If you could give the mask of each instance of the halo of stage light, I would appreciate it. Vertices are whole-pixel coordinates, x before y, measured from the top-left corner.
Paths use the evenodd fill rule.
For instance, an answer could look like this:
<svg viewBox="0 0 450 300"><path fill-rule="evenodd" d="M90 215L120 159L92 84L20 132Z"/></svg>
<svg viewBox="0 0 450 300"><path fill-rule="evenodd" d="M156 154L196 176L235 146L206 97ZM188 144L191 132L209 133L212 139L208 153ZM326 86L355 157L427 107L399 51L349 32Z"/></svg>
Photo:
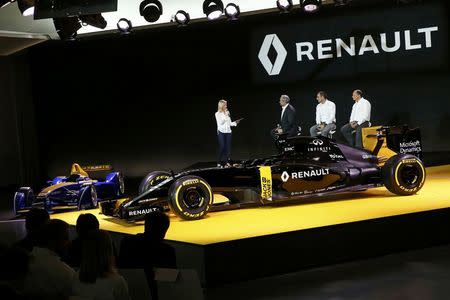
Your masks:
<svg viewBox="0 0 450 300"><path fill-rule="evenodd" d="M320 0L304 0L302 1L301 2L301 6L304 12L308 13L312 13L317 12L320 8L322 4L322 1Z"/></svg>
<svg viewBox="0 0 450 300"><path fill-rule="evenodd" d="M220 18L222 15L224 10L224 6L222 1L220 0L205 0L203 3L203 11L209 20L214 20Z"/></svg>
<svg viewBox="0 0 450 300"><path fill-rule="evenodd" d="M131 21L125 18L121 18L117 23L117 27L121 34L128 34L130 33L132 29L132 25Z"/></svg>
<svg viewBox="0 0 450 300"><path fill-rule="evenodd" d="M140 10L140 15L143 16L146 21L151 23L155 22L159 19L163 12L163 8L161 2L157 0L144 0L140 5L139 12Z"/></svg>
<svg viewBox="0 0 450 300"><path fill-rule="evenodd" d="M174 21L181 26L183 26L187 25L190 21L190 16L186 11L180 10L174 15Z"/></svg>
<svg viewBox="0 0 450 300"><path fill-rule="evenodd" d="M8 5L14 1L15 0L0 0L0 8L6 7Z"/></svg>
<svg viewBox="0 0 450 300"><path fill-rule="evenodd" d="M23 16L30 16L34 15L35 6L34 5L34 0L17 0L18 7L20 11Z"/></svg>
<svg viewBox="0 0 450 300"><path fill-rule="evenodd" d="M229 20L237 20L240 14L240 10L239 6L233 3L229 3L225 8L225 14Z"/></svg>
<svg viewBox="0 0 450 300"><path fill-rule="evenodd" d="M293 3L292 0L277 0L276 2L277 6L281 13L286 13L290 11L293 7Z"/></svg>

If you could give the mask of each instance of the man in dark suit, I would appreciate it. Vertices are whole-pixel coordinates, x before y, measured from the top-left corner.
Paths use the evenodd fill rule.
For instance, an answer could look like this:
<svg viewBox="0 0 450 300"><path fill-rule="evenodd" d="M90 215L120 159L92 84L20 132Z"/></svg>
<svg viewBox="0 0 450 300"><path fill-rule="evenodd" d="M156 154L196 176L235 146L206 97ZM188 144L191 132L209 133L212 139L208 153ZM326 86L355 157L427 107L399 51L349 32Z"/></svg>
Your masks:
<svg viewBox="0 0 450 300"><path fill-rule="evenodd" d="M271 134L274 139L277 139L279 135L285 134L289 137L296 135L298 131L298 127L296 117L296 111L294 107L290 104L290 100L289 96L285 95L281 95L279 103L282 108L280 118L280 122L277 127L271 131Z"/></svg>

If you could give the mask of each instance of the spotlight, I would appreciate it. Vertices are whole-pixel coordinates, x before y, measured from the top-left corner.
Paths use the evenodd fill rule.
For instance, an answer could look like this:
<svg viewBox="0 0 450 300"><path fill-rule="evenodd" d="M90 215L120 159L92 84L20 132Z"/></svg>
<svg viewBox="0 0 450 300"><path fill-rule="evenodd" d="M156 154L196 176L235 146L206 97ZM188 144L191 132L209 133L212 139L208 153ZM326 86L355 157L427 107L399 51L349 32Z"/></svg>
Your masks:
<svg viewBox="0 0 450 300"><path fill-rule="evenodd" d="M6 6L14 1L15 0L0 0L0 8L6 7Z"/></svg>
<svg viewBox="0 0 450 300"><path fill-rule="evenodd" d="M300 2L303 10L308 13L312 13L316 12L320 9L322 2L321 0L304 0Z"/></svg>
<svg viewBox="0 0 450 300"><path fill-rule="evenodd" d="M83 15L79 16L79 18L84 26L89 25L102 29L106 28L107 24L107 22L101 14L92 14L90 15Z"/></svg>
<svg viewBox="0 0 450 300"><path fill-rule="evenodd" d="M34 15L35 6L34 1L35 0L19 0L17 1L19 9L23 16L30 16Z"/></svg>
<svg viewBox="0 0 450 300"><path fill-rule="evenodd" d="M203 11L209 20L214 20L220 18L223 12L224 8L223 2L219 0L205 0L203 4Z"/></svg>
<svg viewBox="0 0 450 300"><path fill-rule="evenodd" d="M79 17L68 17L66 18L55 18L53 19L56 31L60 37L61 40L75 40L75 39L77 35L77 31L82 27L78 18Z"/></svg>
<svg viewBox="0 0 450 300"><path fill-rule="evenodd" d="M233 3L229 3L225 8L225 13L228 19L231 20L237 20L240 14L240 7Z"/></svg>
<svg viewBox="0 0 450 300"><path fill-rule="evenodd" d="M139 10L140 10L140 15L143 16L146 21L151 23L155 22L159 19L163 12L163 8L161 2L157 0L143 0L145 1L141 2Z"/></svg>
<svg viewBox="0 0 450 300"><path fill-rule="evenodd" d="M292 0L277 0L276 2L277 6L281 13L286 13L290 11L293 7L293 3Z"/></svg>
<svg viewBox="0 0 450 300"><path fill-rule="evenodd" d="M132 29L132 25L131 21L125 18L121 18L117 23L117 27L121 34L128 34L130 33Z"/></svg>
<svg viewBox="0 0 450 300"><path fill-rule="evenodd" d="M190 15L186 12L182 10L180 10L174 15L173 19L175 22L181 26L183 26L187 25L190 21Z"/></svg>

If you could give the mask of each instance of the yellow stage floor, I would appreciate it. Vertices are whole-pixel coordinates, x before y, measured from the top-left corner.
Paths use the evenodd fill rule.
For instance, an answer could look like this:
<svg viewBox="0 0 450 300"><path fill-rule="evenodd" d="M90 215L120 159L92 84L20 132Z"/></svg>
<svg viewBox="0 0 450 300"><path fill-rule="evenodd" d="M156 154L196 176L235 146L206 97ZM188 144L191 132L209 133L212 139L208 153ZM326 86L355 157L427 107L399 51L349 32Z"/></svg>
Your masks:
<svg viewBox="0 0 450 300"><path fill-rule="evenodd" d="M204 245L240 239L307 229L405 214L438 209L450 207L450 165L427 168L427 179L425 185L417 195L404 197L393 195L384 188L373 189L357 193L347 193L335 196L312 200L305 203L274 207L262 207L209 213L205 219L194 221L184 221L171 215L171 225L166 237L169 240ZM75 225L79 213L89 212L94 214L98 217L101 229L128 234L134 234L143 232L143 223L132 224L99 214L99 210L95 209L81 212L77 211L58 214L54 214L51 218L58 218L64 220L70 224Z"/></svg>

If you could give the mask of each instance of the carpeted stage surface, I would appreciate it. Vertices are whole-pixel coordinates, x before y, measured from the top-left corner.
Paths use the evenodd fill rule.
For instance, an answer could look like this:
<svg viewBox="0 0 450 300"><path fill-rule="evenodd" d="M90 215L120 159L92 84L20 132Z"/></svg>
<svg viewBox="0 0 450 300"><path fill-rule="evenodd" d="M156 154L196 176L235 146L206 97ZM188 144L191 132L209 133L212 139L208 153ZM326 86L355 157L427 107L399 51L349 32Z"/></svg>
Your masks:
<svg viewBox="0 0 450 300"><path fill-rule="evenodd" d="M346 193L335 196L306 201L292 205L234 210L230 211L212 212L204 219L196 221L184 221L171 215L171 225L165 239L181 242L204 245L240 239L281 233L379 218L432 210L450 207L450 165L427 168L427 178L424 187L416 196L396 196L387 191L384 187L357 193ZM80 213L89 212L95 214L99 219L101 229L128 234L134 234L143 232L143 223L129 223L99 214L98 209L79 212L80 211L53 214L52 218L62 219L75 226L76 220Z"/></svg>

